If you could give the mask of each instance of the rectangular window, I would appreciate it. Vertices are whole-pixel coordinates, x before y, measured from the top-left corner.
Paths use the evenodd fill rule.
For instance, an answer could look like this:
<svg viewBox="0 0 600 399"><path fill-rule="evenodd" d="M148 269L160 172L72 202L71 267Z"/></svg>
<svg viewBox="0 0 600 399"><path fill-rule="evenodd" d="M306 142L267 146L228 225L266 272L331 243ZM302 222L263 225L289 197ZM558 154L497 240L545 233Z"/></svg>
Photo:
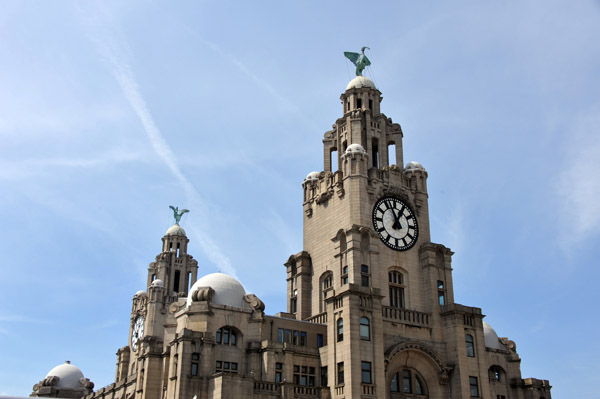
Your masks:
<svg viewBox="0 0 600 399"><path fill-rule="evenodd" d="M294 365L294 384L304 386L315 386L315 367L311 367Z"/></svg>
<svg viewBox="0 0 600 399"><path fill-rule="evenodd" d="M440 305L445 305L445 295L444 282L439 280L437 281L438 295L438 300Z"/></svg>
<svg viewBox="0 0 600 399"><path fill-rule="evenodd" d="M191 375L193 376L197 376L198 374L198 368L199 364L197 363L192 363L191 366Z"/></svg>
<svg viewBox="0 0 600 399"><path fill-rule="evenodd" d="M324 387L328 386L328 375L327 366L323 366L325 367L321 367L321 386Z"/></svg>
<svg viewBox="0 0 600 399"><path fill-rule="evenodd" d="M282 382L283 364L278 362L275 365L275 381L276 383L280 383Z"/></svg>
<svg viewBox="0 0 600 399"><path fill-rule="evenodd" d="M233 362L221 361L216 361L216 372L229 373L237 374L238 367L238 363Z"/></svg>
<svg viewBox="0 0 600 399"><path fill-rule="evenodd" d="M303 331L301 331L300 334L300 346L307 346L307 333Z"/></svg>
<svg viewBox="0 0 600 399"><path fill-rule="evenodd" d="M280 328L278 330L278 342L283 343L284 341L284 337L285 337L284 333L284 329Z"/></svg>
<svg viewBox="0 0 600 399"><path fill-rule="evenodd" d="M478 381L477 377L470 376L469 378L470 392L470 396L473 397L479 397L478 386Z"/></svg>
<svg viewBox="0 0 600 399"><path fill-rule="evenodd" d="M342 285L344 285L348 283L348 266L344 266L342 269L342 274L341 278L342 282Z"/></svg>
<svg viewBox="0 0 600 399"><path fill-rule="evenodd" d="M297 311L297 300L298 299L294 298L290 300L290 308L291 313L296 313Z"/></svg>
<svg viewBox="0 0 600 399"><path fill-rule="evenodd" d="M369 272L369 267L366 265L361 265L361 285L368 288L369 284L370 277Z"/></svg>
<svg viewBox="0 0 600 399"><path fill-rule="evenodd" d="M191 374L193 376L197 376L198 374L199 363L200 355L199 353L193 353L192 355Z"/></svg>
<svg viewBox="0 0 600 399"><path fill-rule="evenodd" d="M292 343L292 330L286 329L285 332L285 342L290 343Z"/></svg>
<svg viewBox="0 0 600 399"><path fill-rule="evenodd" d="M411 372L408 370L403 370L403 392L406 393L412 393L412 383Z"/></svg>
<svg viewBox="0 0 600 399"><path fill-rule="evenodd" d="M371 372L371 362L363 362L365 361L361 362L362 379L362 383L365 384L370 384L372 383Z"/></svg>
<svg viewBox="0 0 600 399"><path fill-rule="evenodd" d="M295 345L299 345L299 331L294 330L293 333L293 344Z"/></svg>
<svg viewBox="0 0 600 399"><path fill-rule="evenodd" d="M318 348L323 347L324 345L324 339L323 334L317 334L317 344Z"/></svg>
<svg viewBox="0 0 600 399"><path fill-rule="evenodd" d="M339 385L344 384L344 362L339 362L337 365L337 384Z"/></svg>

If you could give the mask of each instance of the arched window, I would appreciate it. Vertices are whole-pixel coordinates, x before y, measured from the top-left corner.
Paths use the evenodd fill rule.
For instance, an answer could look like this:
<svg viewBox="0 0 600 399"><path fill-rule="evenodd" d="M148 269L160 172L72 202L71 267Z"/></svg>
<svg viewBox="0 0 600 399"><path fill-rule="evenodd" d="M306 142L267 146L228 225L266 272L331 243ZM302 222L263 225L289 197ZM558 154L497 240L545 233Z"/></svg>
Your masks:
<svg viewBox="0 0 600 399"><path fill-rule="evenodd" d="M343 341L343 319L341 318L340 317L337 321L337 342L339 342Z"/></svg>
<svg viewBox="0 0 600 399"><path fill-rule="evenodd" d="M327 271L321 276L320 281L320 312L324 312L326 309L326 301L333 287L333 274L331 271Z"/></svg>
<svg viewBox="0 0 600 399"><path fill-rule="evenodd" d="M467 356L470 357L475 357L474 344L473 336L469 334L468 333L465 337L466 347Z"/></svg>
<svg viewBox="0 0 600 399"><path fill-rule="evenodd" d="M396 308L405 308L404 297L404 279L403 274L396 270L390 270L388 274L389 286L389 306Z"/></svg>
<svg viewBox="0 0 600 399"><path fill-rule="evenodd" d="M360 336L361 340L370 340L370 322L368 318L366 317L361 317L360 320Z"/></svg>
<svg viewBox="0 0 600 399"><path fill-rule="evenodd" d="M237 342L237 333L235 329L231 327L222 327L217 330L216 337L216 344L236 346Z"/></svg>
<svg viewBox="0 0 600 399"><path fill-rule="evenodd" d="M420 395L419 398L427 398L427 389L423 379L415 370L409 369L401 369L394 374L390 387L390 391L392 392L392 398L397 397L405 397L403 396L397 396L393 393Z"/></svg>
<svg viewBox="0 0 600 399"><path fill-rule="evenodd" d="M504 372L502 368L500 366L494 365L490 367L489 372L489 376L490 382L502 382L504 378L503 376Z"/></svg>

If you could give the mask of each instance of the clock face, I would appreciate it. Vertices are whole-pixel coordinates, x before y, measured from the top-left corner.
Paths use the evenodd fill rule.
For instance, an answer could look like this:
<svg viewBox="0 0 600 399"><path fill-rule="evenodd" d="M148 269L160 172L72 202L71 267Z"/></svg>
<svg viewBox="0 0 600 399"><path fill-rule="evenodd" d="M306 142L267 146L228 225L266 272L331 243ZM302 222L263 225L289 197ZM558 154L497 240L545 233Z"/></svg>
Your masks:
<svg viewBox="0 0 600 399"><path fill-rule="evenodd" d="M376 202L373 212L373 224L381 239L388 247L400 251L408 250L415 244L418 236L418 229L416 217L411 209L405 203L398 199L393 197L385 197Z"/></svg>
<svg viewBox="0 0 600 399"><path fill-rule="evenodd" d="M133 351L137 351L138 347L138 343L141 338L143 337L144 333L144 317L140 316L138 316L135 321L133 328L131 339L131 346L133 350Z"/></svg>

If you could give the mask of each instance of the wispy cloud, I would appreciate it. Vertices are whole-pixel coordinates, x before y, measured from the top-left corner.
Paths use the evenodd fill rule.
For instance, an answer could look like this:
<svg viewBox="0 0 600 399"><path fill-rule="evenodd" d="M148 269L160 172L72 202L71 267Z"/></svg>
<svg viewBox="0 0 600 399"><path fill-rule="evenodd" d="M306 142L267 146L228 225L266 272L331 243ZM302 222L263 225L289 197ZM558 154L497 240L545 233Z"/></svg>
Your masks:
<svg viewBox="0 0 600 399"><path fill-rule="evenodd" d="M189 202L195 206L195 211L203 215L205 207L200 196L188 179L181 170L171 148L156 124L143 96L132 69L126 60L127 47L124 41L118 39L117 29L110 26L109 21L106 15L106 10L102 9L91 12L78 8L87 29L89 36L96 46L127 100L140 120L149 141L156 155L162 160L184 190ZM229 259L210 237L203 225L202 228L196 227L196 234L200 241L200 245L205 255L223 271L235 275L235 271ZM205 220L202 216L199 220Z"/></svg>
<svg viewBox="0 0 600 399"><path fill-rule="evenodd" d="M600 231L600 178L600 134L600 109L592 109L580 116L565 136L570 144L567 148L567 158L563 163L566 167L558 176L556 189L561 210L559 214L561 226L557 237L564 249L571 248L574 243L581 242L587 237Z"/></svg>
<svg viewBox="0 0 600 399"><path fill-rule="evenodd" d="M302 240L298 235L274 209L271 208L269 217L262 220L261 222L267 229L271 231L273 237L281 242L285 247L287 252L291 254L298 251L302 244Z"/></svg>

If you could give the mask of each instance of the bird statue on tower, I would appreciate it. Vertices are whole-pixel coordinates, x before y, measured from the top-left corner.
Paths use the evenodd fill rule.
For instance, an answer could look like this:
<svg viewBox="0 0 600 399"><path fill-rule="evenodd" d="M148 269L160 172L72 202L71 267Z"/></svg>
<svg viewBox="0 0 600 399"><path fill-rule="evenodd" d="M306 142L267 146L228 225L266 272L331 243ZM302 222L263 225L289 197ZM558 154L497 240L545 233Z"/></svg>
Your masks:
<svg viewBox="0 0 600 399"><path fill-rule="evenodd" d="M183 210L179 211L178 207L169 206L172 211L173 211L175 220L175 224L179 225L179 221L180 221L183 214L186 213L191 212L187 209L181 209Z"/></svg>
<svg viewBox="0 0 600 399"><path fill-rule="evenodd" d="M356 76L362 76L362 72L367 66L371 65L371 63L364 53L365 49L370 49L366 46L361 48L361 54L352 52L344 52L344 54L356 67Z"/></svg>

